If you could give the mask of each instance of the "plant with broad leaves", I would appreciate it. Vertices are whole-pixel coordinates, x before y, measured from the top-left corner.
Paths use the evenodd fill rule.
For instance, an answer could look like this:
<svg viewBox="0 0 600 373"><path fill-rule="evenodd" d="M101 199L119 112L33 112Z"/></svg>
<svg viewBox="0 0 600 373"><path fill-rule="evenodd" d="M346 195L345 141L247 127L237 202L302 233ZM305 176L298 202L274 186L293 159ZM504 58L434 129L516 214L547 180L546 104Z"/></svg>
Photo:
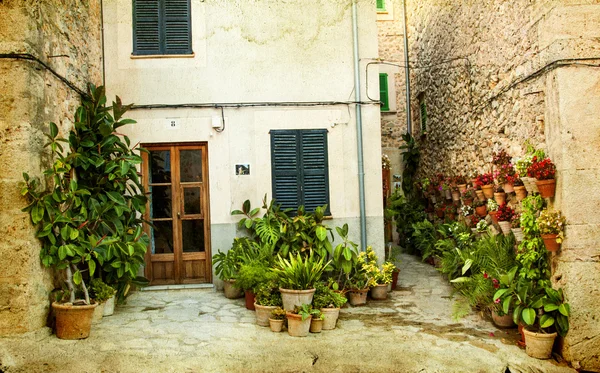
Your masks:
<svg viewBox="0 0 600 373"><path fill-rule="evenodd" d="M320 279L325 269L330 263L330 261L326 262L324 256L317 260L314 255L305 256L304 258L298 253L295 257L290 253L289 260L278 256L276 262L276 266L273 270L277 275L279 283L282 288L294 290L303 290L312 289Z"/></svg>
<svg viewBox="0 0 600 373"><path fill-rule="evenodd" d="M142 221L140 217L145 211L147 201L135 167L141 163L141 158L127 137L117 132L118 128L136 121L121 118L130 106L124 106L118 97L111 107L107 107L103 87L90 86L90 98L84 98L75 115L75 123L67 139L58 137L59 131L56 124L50 122L50 131L46 136L50 141L45 145L51 149L54 164L43 173L47 179L43 189L39 180L24 173L24 183L21 193L30 203L22 210L29 213L33 224L37 226L36 236L42 241L41 258L43 265L65 271L71 302L75 301L74 285L81 286L85 303L89 305L89 293L83 278L101 277L106 283L115 285L121 298L125 296L131 283L146 284L146 279L136 277L139 269L143 262L149 239L142 229ZM62 143L68 144L68 153L63 147Z"/></svg>

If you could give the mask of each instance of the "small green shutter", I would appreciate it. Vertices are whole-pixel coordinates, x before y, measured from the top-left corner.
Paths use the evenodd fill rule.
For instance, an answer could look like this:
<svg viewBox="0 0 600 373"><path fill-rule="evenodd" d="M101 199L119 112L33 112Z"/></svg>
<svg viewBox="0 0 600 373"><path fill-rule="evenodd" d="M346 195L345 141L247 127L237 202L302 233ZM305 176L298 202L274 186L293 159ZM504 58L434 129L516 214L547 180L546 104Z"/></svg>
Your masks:
<svg viewBox="0 0 600 373"><path fill-rule="evenodd" d="M389 103L388 80L388 74L384 73L380 73L379 76L380 102L381 100L382 104L382 105L380 109L382 111L388 111L390 110Z"/></svg>
<svg viewBox="0 0 600 373"><path fill-rule="evenodd" d="M298 148L298 135L297 131L279 130L271 132L271 157L272 179L272 194L277 203L281 205L283 209L291 208L296 209L301 203L300 195L301 191L300 158Z"/></svg>
<svg viewBox="0 0 600 373"><path fill-rule="evenodd" d="M134 55L148 55L160 53L160 20L159 22L160 5L159 0L133 0L133 7Z"/></svg>
<svg viewBox="0 0 600 373"><path fill-rule="evenodd" d="M328 181L327 130L306 130L301 132L302 176L303 174L302 193L302 203L305 207L306 211L314 211L316 207L327 204L326 214L329 215L329 192Z"/></svg>
<svg viewBox="0 0 600 373"><path fill-rule="evenodd" d="M133 0L133 55L185 54L192 54L191 41L191 15L190 0Z"/></svg>
<svg viewBox="0 0 600 373"><path fill-rule="evenodd" d="M190 0L166 0L164 3L164 48L165 54L192 54L191 43Z"/></svg>
<svg viewBox="0 0 600 373"><path fill-rule="evenodd" d="M427 129L427 112L425 100L423 98L420 103L420 109L421 129L421 133L425 133Z"/></svg>
<svg viewBox="0 0 600 373"><path fill-rule="evenodd" d="M385 5L385 0L376 0L376 3L377 11L385 11L386 9Z"/></svg>

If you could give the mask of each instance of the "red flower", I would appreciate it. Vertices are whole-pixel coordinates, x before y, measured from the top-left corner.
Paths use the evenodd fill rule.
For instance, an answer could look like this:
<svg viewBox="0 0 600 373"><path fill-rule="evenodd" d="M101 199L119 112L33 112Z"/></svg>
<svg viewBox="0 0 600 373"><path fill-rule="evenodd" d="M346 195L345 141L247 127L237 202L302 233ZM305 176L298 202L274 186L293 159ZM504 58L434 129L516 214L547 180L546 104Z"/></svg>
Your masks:
<svg viewBox="0 0 600 373"><path fill-rule="evenodd" d="M488 274L484 272L483 275L484 278L487 279L489 278L489 275Z"/></svg>

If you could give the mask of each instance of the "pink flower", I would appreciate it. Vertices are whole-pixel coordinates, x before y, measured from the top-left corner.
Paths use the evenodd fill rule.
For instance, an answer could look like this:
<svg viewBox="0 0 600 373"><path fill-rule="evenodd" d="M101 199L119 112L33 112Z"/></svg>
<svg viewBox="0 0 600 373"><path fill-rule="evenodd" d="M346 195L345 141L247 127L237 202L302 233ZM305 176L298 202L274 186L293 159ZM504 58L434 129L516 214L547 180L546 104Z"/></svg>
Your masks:
<svg viewBox="0 0 600 373"><path fill-rule="evenodd" d="M495 300L494 303L499 304L501 302L500 298L499 298Z"/></svg>

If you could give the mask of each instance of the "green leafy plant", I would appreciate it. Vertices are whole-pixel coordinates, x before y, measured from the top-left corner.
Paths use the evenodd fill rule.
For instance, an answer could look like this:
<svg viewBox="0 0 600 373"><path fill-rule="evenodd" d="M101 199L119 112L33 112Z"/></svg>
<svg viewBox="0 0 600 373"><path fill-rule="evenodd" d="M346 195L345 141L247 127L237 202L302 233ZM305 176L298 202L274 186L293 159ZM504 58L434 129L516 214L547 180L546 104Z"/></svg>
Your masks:
<svg viewBox="0 0 600 373"><path fill-rule="evenodd" d="M95 278L90 281L90 294L93 299L98 303L104 303L110 298L115 295L116 291L114 288L106 284L99 278Z"/></svg>
<svg viewBox="0 0 600 373"><path fill-rule="evenodd" d="M75 286L81 286L85 303L89 305L89 294L84 278L100 277L106 282L116 285L119 297L125 297L131 283L147 284L147 280L136 276L143 262L148 242L148 236L143 232L141 216L145 212L147 199L137 173L136 166L141 163L141 157L131 146L129 138L117 132L118 128L136 121L121 118L130 106L124 106L118 97L111 107L107 107L103 87L89 86L89 98L84 98L80 107L76 110L74 125L67 139L60 138L57 124L51 123L46 146L50 147L53 163L44 173L47 179L43 189L39 180L23 173L25 182L21 192L30 203L23 211L29 212L32 222L37 228L36 235L42 243L41 260L44 266L66 271L66 283L70 293L70 301L74 302ZM62 144L67 144L68 150L64 149Z"/></svg>
<svg viewBox="0 0 600 373"><path fill-rule="evenodd" d="M358 250L357 252L358 245L348 239L348 225L344 223L343 227L336 227L336 231L341 238L343 242L337 245L333 251L332 260L332 264L337 278L336 285L343 281L341 279L347 279L358 259Z"/></svg>
<svg viewBox="0 0 600 373"><path fill-rule="evenodd" d="M269 281L262 283L256 288L255 295L255 299L257 304L264 306L282 306L282 300L281 295L278 290L278 284L273 280L269 280Z"/></svg>
<svg viewBox="0 0 600 373"><path fill-rule="evenodd" d="M346 297L342 294L328 287L321 283L320 283L315 286L316 291L313 297L313 306L318 309L325 308L339 308L343 306L347 301Z"/></svg>
<svg viewBox="0 0 600 373"><path fill-rule="evenodd" d="M402 189L405 196L410 197L414 196L415 192L415 179L421 155L420 154L420 150L413 136L409 133L405 133L402 137L404 144L399 148L403 150L402 157L404 167L402 181Z"/></svg>
<svg viewBox="0 0 600 373"><path fill-rule="evenodd" d="M244 290L251 290L256 293L260 286L271 281L276 281L276 276L265 262L258 260L253 260L241 265L239 271L238 276L234 285L235 286Z"/></svg>
<svg viewBox="0 0 600 373"><path fill-rule="evenodd" d="M388 205L385 211L385 215L387 219L394 221L399 237L399 244L403 247L410 253L416 254L417 250L412 239L414 229L413 224L420 222L426 219L425 209L419 200L416 198L406 199L397 188L388 200Z"/></svg>
<svg viewBox="0 0 600 373"><path fill-rule="evenodd" d="M566 223L566 219L562 215L560 211L554 211L547 209L543 209L540 214L536 221L540 234L558 234L557 242L561 243L564 238L564 228Z"/></svg>
<svg viewBox="0 0 600 373"><path fill-rule="evenodd" d="M524 237L523 241L519 245L519 252L517 259L521 265L518 275L534 282L541 281L541 286L550 286L550 265L546 253L546 249L540 236L540 232L537 223L537 216L544 206L545 202L541 196L537 195L533 196L529 196L521 201L522 209L520 221Z"/></svg>
<svg viewBox="0 0 600 373"><path fill-rule="evenodd" d="M287 313L283 308L279 307L278 307L271 311L271 313L270 318L276 320L284 320L286 317L286 313Z"/></svg>
<svg viewBox="0 0 600 373"><path fill-rule="evenodd" d="M313 255L307 256L303 258L299 253L294 257L290 253L289 260L278 256L276 262L276 266L273 270L277 275L279 283L282 288L294 290L305 290L314 288L315 284L320 280L325 268L329 265L330 261L325 264L325 258L316 259Z"/></svg>
<svg viewBox="0 0 600 373"><path fill-rule="evenodd" d="M290 313L296 314L301 316L302 322L312 316L314 317L316 315L321 316L321 312L317 309L313 309L313 307L309 304L303 304L300 306L296 306L292 312Z"/></svg>

